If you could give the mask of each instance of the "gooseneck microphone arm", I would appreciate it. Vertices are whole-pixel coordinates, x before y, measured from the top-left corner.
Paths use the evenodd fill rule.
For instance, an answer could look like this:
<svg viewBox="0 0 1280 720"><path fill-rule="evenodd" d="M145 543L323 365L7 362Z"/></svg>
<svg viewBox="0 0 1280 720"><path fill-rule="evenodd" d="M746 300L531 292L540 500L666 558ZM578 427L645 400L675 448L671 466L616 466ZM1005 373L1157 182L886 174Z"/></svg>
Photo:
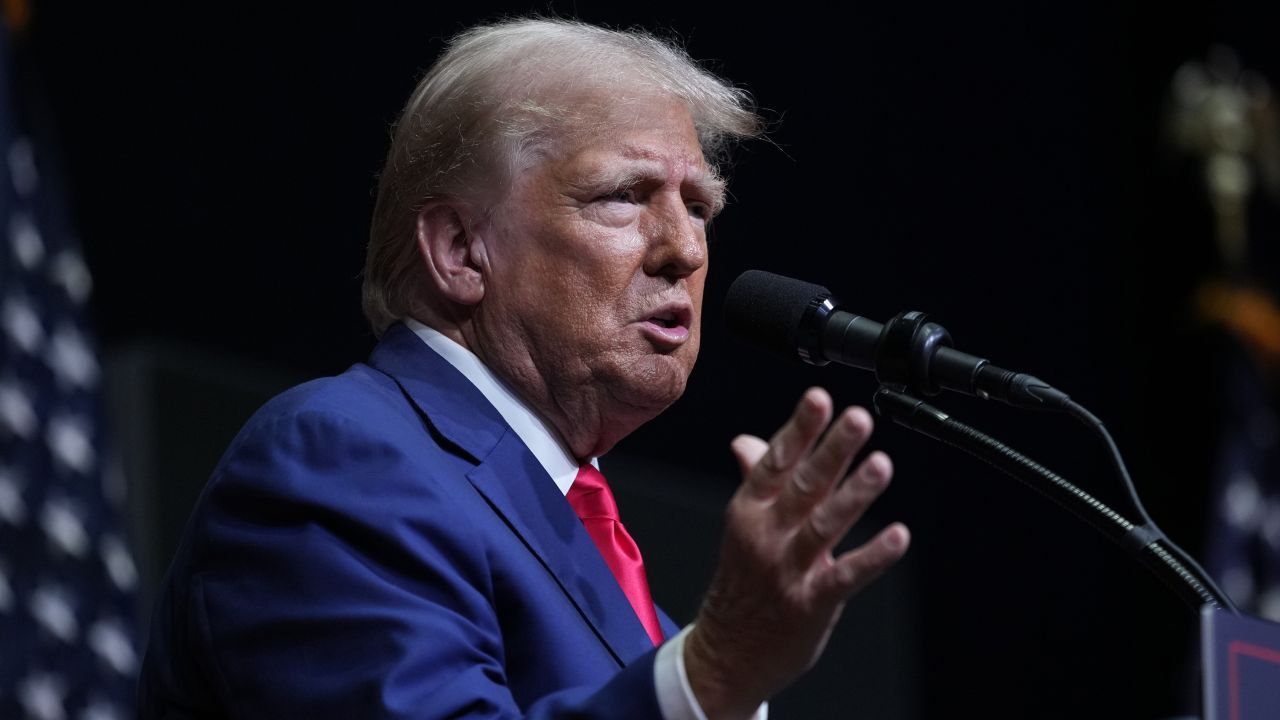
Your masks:
<svg viewBox="0 0 1280 720"><path fill-rule="evenodd" d="M1206 603L1238 613L1230 599L1185 551L1169 540L1145 512L1118 449L1101 421L1065 394L1033 376L996 367L984 359L953 349L949 333L919 312L904 312L883 324L841 309L829 290L821 286L753 269L740 275L730 287L725 306L725 318L731 332L745 340L818 366L834 362L873 371L882 385L874 398L877 410L905 426L969 452L1042 492L1130 551L1190 604ZM1138 522L1132 522L1057 475L1007 447L907 394L934 395L945 389L1019 406L1067 413L1084 423L1108 449L1114 472L1121 481Z"/></svg>
<svg viewBox="0 0 1280 720"><path fill-rule="evenodd" d="M1174 543L1142 512L1145 522L1136 524L1065 479L1009 447L924 402L883 386L874 395L873 404L878 414L888 417L903 426L968 453L1022 482L1080 518L1123 548L1149 569L1194 610L1205 604L1239 614L1233 603L1186 553Z"/></svg>

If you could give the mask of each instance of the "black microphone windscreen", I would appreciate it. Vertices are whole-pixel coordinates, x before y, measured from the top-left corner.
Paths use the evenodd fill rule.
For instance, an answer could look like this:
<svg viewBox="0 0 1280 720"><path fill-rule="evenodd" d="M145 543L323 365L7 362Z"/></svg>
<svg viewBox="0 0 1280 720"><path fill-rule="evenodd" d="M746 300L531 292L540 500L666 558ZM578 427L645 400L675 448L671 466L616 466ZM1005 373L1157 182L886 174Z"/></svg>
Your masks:
<svg viewBox="0 0 1280 720"><path fill-rule="evenodd" d="M742 340L765 347L788 357L796 357L802 320L815 299L828 297L832 294L826 287L758 270L749 270L740 275L732 284L726 296L725 307L726 324L732 334Z"/></svg>

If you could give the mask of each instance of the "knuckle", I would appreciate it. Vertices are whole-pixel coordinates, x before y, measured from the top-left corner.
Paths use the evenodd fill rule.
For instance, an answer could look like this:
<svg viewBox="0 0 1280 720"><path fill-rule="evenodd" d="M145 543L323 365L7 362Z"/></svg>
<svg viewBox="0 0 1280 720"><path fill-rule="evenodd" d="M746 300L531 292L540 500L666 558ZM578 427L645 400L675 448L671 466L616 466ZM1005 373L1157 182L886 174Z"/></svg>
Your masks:
<svg viewBox="0 0 1280 720"><path fill-rule="evenodd" d="M793 479L792 483L798 494L804 497L811 497L816 494L821 486L819 482L812 477L812 469L806 465L801 465L793 474Z"/></svg>
<svg viewBox="0 0 1280 720"><path fill-rule="evenodd" d="M833 524L826 513L819 512L815 512L808 517L808 525L810 533L817 541L824 544L830 541L835 531Z"/></svg>
<svg viewBox="0 0 1280 720"><path fill-rule="evenodd" d="M860 568L856 565L851 563L843 565L840 569L839 576L840 584L847 588L849 587L856 586L861 576Z"/></svg>
<svg viewBox="0 0 1280 720"><path fill-rule="evenodd" d="M778 457L780 453L776 445L771 445L758 464L760 469L769 474L776 474L782 471L781 463Z"/></svg>

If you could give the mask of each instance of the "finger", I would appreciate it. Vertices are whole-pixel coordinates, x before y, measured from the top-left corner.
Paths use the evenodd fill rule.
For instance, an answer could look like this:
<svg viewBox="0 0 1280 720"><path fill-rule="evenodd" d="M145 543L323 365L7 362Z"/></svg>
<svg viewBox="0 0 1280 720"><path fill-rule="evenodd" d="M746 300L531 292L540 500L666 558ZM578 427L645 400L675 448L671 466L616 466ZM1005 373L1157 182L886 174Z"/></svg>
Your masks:
<svg viewBox="0 0 1280 720"><path fill-rule="evenodd" d="M833 485L844 476L855 455L860 451L871 433L873 425L872 419L865 409L854 407L846 410L833 423L812 454L797 464L790 482L784 486L778 500L777 511L783 524L795 522L811 511L815 505L828 495Z"/></svg>
<svg viewBox="0 0 1280 720"><path fill-rule="evenodd" d="M754 467L758 464L768 450L768 443L757 437L745 434L735 437L731 442L731 449L738 463L741 475L746 478Z"/></svg>
<svg viewBox="0 0 1280 720"><path fill-rule="evenodd" d="M762 460L765 471L782 472L791 469L799 462L813 445L830 420L832 409L832 400L825 390L814 387L804 393L788 421L770 439L768 452Z"/></svg>
<svg viewBox="0 0 1280 720"><path fill-rule="evenodd" d="M874 452L833 492L813 509L793 539L791 551L795 560L805 566L811 563L820 553L829 552L845 535L889 484L892 474L892 463L887 455L881 452Z"/></svg>
<svg viewBox="0 0 1280 720"><path fill-rule="evenodd" d="M815 583L815 590L829 602L839 602L859 592L876 579L904 555L910 543L910 533L902 523L893 523L865 544L840 556L832 565L824 570Z"/></svg>
<svg viewBox="0 0 1280 720"><path fill-rule="evenodd" d="M820 388L810 388L801 398L790 418L774 435L768 443L768 450L748 474L746 481L752 493L758 498L774 497L784 484L791 470L810 449L830 419L832 403L829 395Z"/></svg>

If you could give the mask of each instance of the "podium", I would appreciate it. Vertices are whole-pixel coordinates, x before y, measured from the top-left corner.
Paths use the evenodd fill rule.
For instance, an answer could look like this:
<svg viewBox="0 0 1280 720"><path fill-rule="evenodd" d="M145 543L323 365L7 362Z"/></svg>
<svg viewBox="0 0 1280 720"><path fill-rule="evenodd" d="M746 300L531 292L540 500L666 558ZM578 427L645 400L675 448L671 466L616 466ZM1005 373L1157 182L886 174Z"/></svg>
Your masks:
<svg viewBox="0 0 1280 720"><path fill-rule="evenodd" d="M1280 720L1280 624L1245 615L1236 615L1206 606L1201 611L1201 643L1204 720Z"/></svg>

